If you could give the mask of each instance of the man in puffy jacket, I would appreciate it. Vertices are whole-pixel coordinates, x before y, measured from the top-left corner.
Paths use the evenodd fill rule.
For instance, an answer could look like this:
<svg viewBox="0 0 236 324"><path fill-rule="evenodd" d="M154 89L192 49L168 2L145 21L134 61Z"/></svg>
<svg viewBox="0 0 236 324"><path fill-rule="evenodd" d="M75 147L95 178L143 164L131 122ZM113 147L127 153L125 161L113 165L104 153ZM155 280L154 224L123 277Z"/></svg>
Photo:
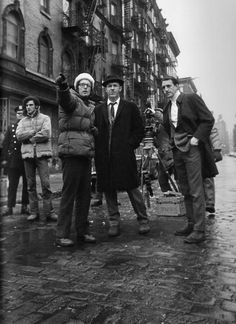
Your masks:
<svg viewBox="0 0 236 324"><path fill-rule="evenodd" d="M57 225L56 244L62 246L71 246L75 243L69 238L71 226L74 203L75 203L75 224L78 242L96 243L95 237L90 234L89 229L88 216L91 194L91 160L94 155L95 150L94 145L94 133L97 131L93 125L94 121L94 102L91 101L91 91L94 86L94 80L90 74L86 73L81 73L75 78L74 85L74 90L69 88L65 78L61 73L55 81L58 88L59 118L59 129L60 133L58 141L58 154L62 161L63 181L62 195L61 199L59 216Z"/></svg>
<svg viewBox="0 0 236 324"><path fill-rule="evenodd" d="M27 179L30 208L30 214L27 218L27 220L32 221L39 219L39 208L37 191L36 170L37 170L40 178L42 190L44 221L49 220L57 221L57 216L52 206L52 202L51 198L52 194L50 187L48 160L52 155L51 138L51 122L50 117L44 114L40 113L40 102L38 98L33 96L27 96L23 101L23 107L25 111L25 117L21 119L17 127L16 132L17 139L22 143L21 148L22 157L24 161L24 165Z"/></svg>

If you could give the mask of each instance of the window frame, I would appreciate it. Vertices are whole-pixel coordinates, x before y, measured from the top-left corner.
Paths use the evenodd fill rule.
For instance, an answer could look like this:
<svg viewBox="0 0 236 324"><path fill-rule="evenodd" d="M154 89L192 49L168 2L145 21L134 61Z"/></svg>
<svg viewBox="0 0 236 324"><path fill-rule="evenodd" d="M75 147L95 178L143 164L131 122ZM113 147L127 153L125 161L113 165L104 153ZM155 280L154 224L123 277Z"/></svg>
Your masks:
<svg viewBox="0 0 236 324"><path fill-rule="evenodd" d="M6 7L3 13L2 18L3 25L2 32L2 47L1 54L18 63L23 65L24 64L25 56L25 26L23 16L19 7L15 4L11 4ZM14 57L7 52L8 36L9 35L8 30L8 22L10 21L8 18L10 15L14 17L18 23L17 26L18 26L17 31L18 44L16 52L16 56Z"/></svg>
<svg viewBox="0 0 236 324"><path fill-rule="evenodd" d="M41 32L38 39L38 73L39 73L47 77L52 77L53 73L53 51L52 42L50 37L48 33L48 29L45 27L44 31ZM44 46L48 49L47 54L47 61L48 63L45 74L42 68L42 62L43 62L41 58L42 53L41 49L44 44L46 44L46 46Z"/></svg>

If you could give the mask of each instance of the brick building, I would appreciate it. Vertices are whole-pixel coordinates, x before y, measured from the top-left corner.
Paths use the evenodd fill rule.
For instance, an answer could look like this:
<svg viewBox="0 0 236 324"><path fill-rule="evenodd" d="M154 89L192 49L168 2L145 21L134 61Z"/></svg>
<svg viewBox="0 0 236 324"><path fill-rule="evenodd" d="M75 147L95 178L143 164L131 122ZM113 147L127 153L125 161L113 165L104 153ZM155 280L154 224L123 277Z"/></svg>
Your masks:
<svg viewBox="0 0 236 324"><path fill-rule="evenodd" d="M71 87L75 77L81 72L90 72L96 79L95 92L99 97L103 97L102 81L109 74L116 74L125 79L123 94L127 99L135 101L141 109L149 99L153 106L162 106L164 101L161 89L161 77L167 73L176 76L177 57L180 51L172 33L167 31L167 24L155 0L33 0L1 0L0 5L1 20L0 25L0 71L1 75L0 118L1 131L5 132L8 124L14 120L14 106L21 104L23 98L29 94L38 96L41 102L41 111L51 117L53 130L53 147L55 156L57 152L57 111L56 90L54 81L59 72L63 72L67 77Z"/></svg>

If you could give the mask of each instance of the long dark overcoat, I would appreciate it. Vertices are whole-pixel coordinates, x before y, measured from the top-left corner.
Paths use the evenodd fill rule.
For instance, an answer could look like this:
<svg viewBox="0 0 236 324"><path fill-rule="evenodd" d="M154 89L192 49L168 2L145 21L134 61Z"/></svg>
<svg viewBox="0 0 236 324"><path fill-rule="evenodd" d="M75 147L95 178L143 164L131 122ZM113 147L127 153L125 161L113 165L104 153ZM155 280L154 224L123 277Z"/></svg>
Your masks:
<svg viewBox="0 0 236 324"><path fill-rule="evenodd" d="M182 128L190 135L199 139L199 148L201 153L202 163L202 172L203 178L209 177L213 177L218 174L218 171L214 159L210 143L210 136L211 130L214 124L214 118L202 99L201 97L195 94L185 94L181 93L177 99L176 103L179 108L178 113L178 124L182 123L181 124ZM170 123L170 113L171 107L170 102L164 107L163 116L163 124L170 137L171 124Z"/></svg>
<svg viewBox="0 0 236 324"><path fill-rule="evenodd" d="M117 111L115 120L112 127L110 146L109 143L109 131L110 125L108 117L108 110L107 103L105 102L95 108L95 125L98 129L98 134L95 140L95 161L97 176L97 181L98 191L107 191L111 190L126 191L138 187L139 183L135 153L135 149L139 146L144 136L144 127L142 118L139 110L136 104L121 99Z"/></svg>

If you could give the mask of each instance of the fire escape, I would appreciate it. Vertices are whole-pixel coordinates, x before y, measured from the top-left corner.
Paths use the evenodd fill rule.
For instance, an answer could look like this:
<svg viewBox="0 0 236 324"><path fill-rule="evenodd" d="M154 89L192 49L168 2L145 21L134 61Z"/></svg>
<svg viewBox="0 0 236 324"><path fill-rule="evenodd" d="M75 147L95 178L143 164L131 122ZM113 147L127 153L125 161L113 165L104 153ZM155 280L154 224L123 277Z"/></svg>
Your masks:
<svg viewBox="0 0 236 324"><path fill-rule="evenodd" d="M124 67L125 67L124 71L126 82L126 98L129 99L133 99L134 97L133 73L132 54L131 42L132 36L132 32L130 23L131 19L131 11L130 0L124 0L124 43L125 47L124 54Z"/></svg>
<svg viewBox="0 0 236 324"><path fill-rule="evenodd" d="M144 106L147 100L149 93L149 87L150 63L150 54L148 51L149 49L147 45L147 28L144 14L147 8L147 4L146 1L135 2L133 9L133 13L131 18L132 30L134 30L135 36L135 40L133 44L132 53L132 60L136 67L134 77L133 75L134 89L134 95L139 101L139 105Z"/></svg>
<svg viewBox="0 0 236 324"><path fill-rule="evenodd" d="M102 31L97 30L93 25L93 18L99 2L98 0L82 0L75 3L70 3L75 5L68 10L63 16L63 24L62 29L66 32L74 35L77 39L85 48L85 52L83 53L84 67L92 76L94 73L96 54L101 53L102 47L103 42L104 44L104 39Z"/></svg>

